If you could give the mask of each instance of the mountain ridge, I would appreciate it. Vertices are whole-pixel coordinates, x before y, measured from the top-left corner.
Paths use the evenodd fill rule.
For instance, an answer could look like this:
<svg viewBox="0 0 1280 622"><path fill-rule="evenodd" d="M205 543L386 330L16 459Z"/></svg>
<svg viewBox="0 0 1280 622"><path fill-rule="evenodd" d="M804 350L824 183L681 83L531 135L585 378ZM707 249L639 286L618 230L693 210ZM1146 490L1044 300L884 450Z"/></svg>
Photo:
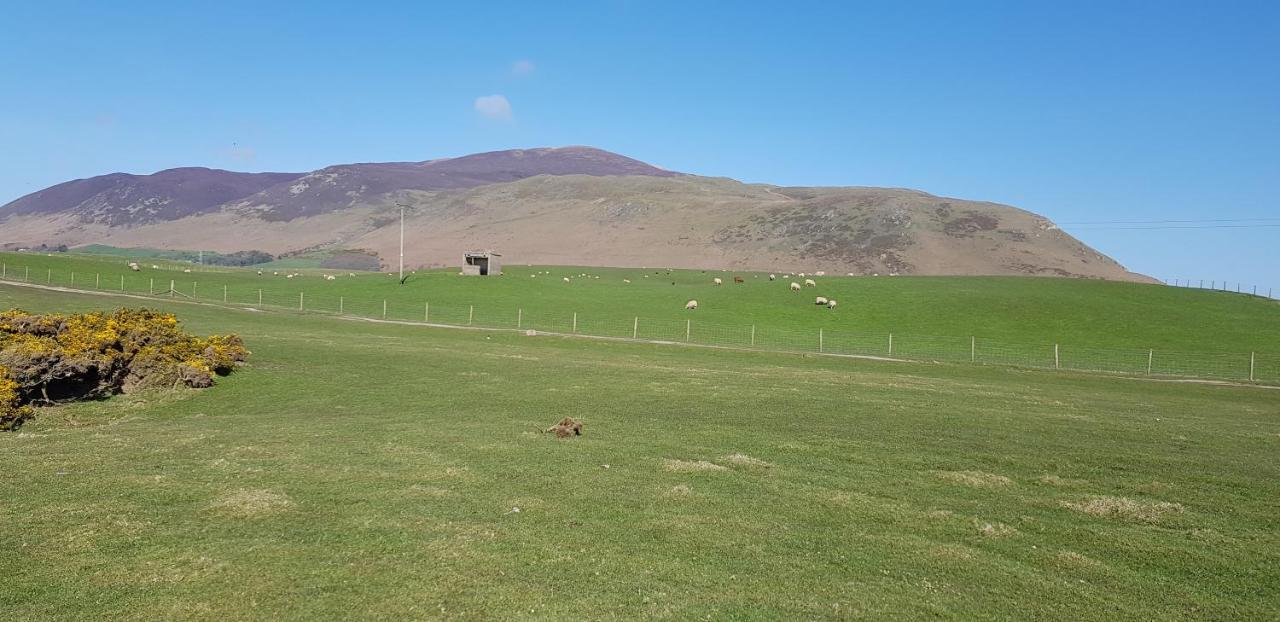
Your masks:
<svg viewBox="0 0 1280 622"><path fill-rule="evenodd" d="M417 162L339 164L304 173L243 173L198 167L169 168L146 177L121 173L65 182L0 206L0 245L93 243L226 252L251 249L279 253L319 247L369 249L386 259L397 256L399 204L406 206L406 260L422 265L456 265L464 248L489 247L508 254L508 261L589 265L638 265L775 270L825 270L863 274L1037 274L1143 280L1032 212L995 203L938 197L918 190L865 187L787 187L692 175L655 167L628 157L587 146L496 151Z"/></svg>

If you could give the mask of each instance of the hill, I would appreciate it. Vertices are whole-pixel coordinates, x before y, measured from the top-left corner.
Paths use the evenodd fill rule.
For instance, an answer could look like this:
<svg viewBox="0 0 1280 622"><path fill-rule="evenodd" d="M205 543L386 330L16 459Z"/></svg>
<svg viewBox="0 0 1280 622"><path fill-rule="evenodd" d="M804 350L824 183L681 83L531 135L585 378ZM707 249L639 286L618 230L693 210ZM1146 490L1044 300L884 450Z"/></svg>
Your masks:
<svg viewBox="0 0 1280 622"><path fill-rule="evenodd" d="M939 197L914 190L852 187L781 187L675 173L596 148L570 147L495 152L427 162L339 165L304 174L246 174L182 168L150 176L112 175L55 186L0 207L1 245L102 244L227 252L250 249L278 254L318 248L370 249L389 263L398 255L400 205L407 205L406 261L415 266L456 265L464 249L485 246L505 253L508 262L608 266L676 266L689 268L818 271L864 274L1048 275L1142 280L1036 214L1004 205Z"/></svg>

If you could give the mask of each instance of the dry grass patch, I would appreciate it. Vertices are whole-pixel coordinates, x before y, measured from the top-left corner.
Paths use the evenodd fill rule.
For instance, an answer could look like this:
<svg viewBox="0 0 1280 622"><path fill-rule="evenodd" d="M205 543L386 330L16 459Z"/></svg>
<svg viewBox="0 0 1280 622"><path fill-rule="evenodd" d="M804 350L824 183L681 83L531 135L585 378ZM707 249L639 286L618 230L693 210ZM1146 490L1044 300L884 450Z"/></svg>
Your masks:
<svg viewBox="0 0 1280 622"><path fill-rule="evenodd" d="M766 461L740 453L735 453L721 458L721 461L735 466L761 468L768 468L774 466Z"/></svg>
<svg viewBox="0 0 1280 622"><path fill-rule="evenodd" d="M978 471L940 471L935 474L942 479L954 483L979 488L990 488L1003 487L1013 484L1013 480L1005 476Z"/></svg>
<svg viewBox="0 0 1280 622"><path fill-rule="evenodd" d="M282 511L291 505L291 501L285 494L265 489L251 490L246 489L234 491L220 496L212 505L213 509L236 516L247 517L266 515Z"/></svg>
<svg viewBox="0 0 1280 622"><path fill-rule="evenodd" d="M1019 533L1017 529L1011 526L997 522L985 522L974 519L974 526L982 536L997 538L1014 536Z"/></svg>
<svg viewBox="0 0 1280 622"><path fill-rule="evenodd" d="M703 460L692 461L673 459L663 459L662 464L664 469L671 472L709 472L728 471L727 467Z"/></svg>
<svg viewBox="0 0 1280 622"><path fill-rule="evenodd" d="M1087 480L1079 479L1064 478L1057 475L1047 474L1037 478L1037 481L1043 484L1058 487L1076 487L1083 486L1088 484Z"/></svg>
<svg viewBox="0 0 1280 622"><path fill-rule="evenodd" d="M691 487L687 485L681 484L673 487L664 493L664 496L670 498L681 498L690 496L692 493Z"/></svg>
<svg viewBox="0 0 1280 622"><path fill-rule="evenodd" d="M1099 496L1076 502L1062 502L1063 506L1076 511L1096 517L1132 520L1141 522L1154 523L1169 514L1181 514L1184 510L1183 506L1177 503L1150 501L1141 501L1123 497Z"/></svg>

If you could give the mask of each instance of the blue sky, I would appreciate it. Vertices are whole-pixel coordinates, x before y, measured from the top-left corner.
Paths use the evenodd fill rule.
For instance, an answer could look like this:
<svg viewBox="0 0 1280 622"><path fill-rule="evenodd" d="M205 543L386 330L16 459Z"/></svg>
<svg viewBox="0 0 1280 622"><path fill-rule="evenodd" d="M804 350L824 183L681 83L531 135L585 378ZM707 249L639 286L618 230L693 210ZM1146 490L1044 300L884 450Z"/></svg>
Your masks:
<svg viewBox="0 0 1280 622"><path fill-rule="evenodd" d="M1163 278L1222 279L1280 287L1280 2L900 2L761 3L606 1L575 3L479 3L312 3L264 8L257 3L34 3L6 7L0 26L0 203L70 178L196 165L233 169L302 171L342 162L418 160L505 148L589 144L686 172L789 185L858 185L911 187L943 195L1008 203L1066 222L1272 218L1267 227L1122 230L1071 224L1064 227L1132 269Z"/></svg>

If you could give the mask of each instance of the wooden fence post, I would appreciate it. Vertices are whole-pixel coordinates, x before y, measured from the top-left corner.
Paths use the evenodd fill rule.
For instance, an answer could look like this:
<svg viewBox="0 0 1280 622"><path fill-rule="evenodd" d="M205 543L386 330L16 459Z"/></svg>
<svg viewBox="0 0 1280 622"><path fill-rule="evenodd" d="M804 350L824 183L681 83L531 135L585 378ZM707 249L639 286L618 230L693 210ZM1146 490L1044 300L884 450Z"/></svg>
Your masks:
<svg viewBox="0 0 1280 622"><path fill-rule="evenodd" d="M224 295L223 300L224 304L228 302L228 289L227 285L224 284Z"/></svg>
<svg viewBox="0 0 1280 622"><path fill-rule="evenodd" d="M1255 381L1256 354L1256 352L1251 352L1250 361L1250 367L1249 378L1250 382Z"/></svg>
<svg viewBox="0 0 1280 622"><path fill-rule="evenodd" d="M382 318L386 320L387 314L387 301L385 298L383 302Z"/></svg>
<svg viewBox="0 0 1280 622"><path fill-rule="evenodd" d="M100 289L100 273L95 273L95 289Z"/></svg>
<svg viewBox="0 0 1280 622"><path fill-rule="evenodd" d="M74 271L70 271L70 285L73 289L75 284L75 278L74 280L75 275Z"/></svg>
<svg viewBox="0 0 1280 622"><path fill-rule="evenodd" d="M1060 369L1059 345L1055 343L1054 348L1054 355L1055 369Z"/></svg>
<svg viewBox="0 0 1280 622"><path fill-rule="evenodd" d="M468 326L472 326L473 320L474 305L469 305L469 306Z"/></svg>
<svg viewBox="0 0 1280 622"><path fill-rule="evenodd" d="M300 311L304 310L304 292L300 291L299 294L299 309Z"/></svg>
<svg viewBox="0 0 1280 622"><path fill-rule="evenodd" d="M638 339L638 316L635 316L633 322L633 339Z"/></svg>
<svg viewBox="0 0 1280 622"><path fill-rule="evenodd" d="M338 312L341 316L344 312L344 297L340 296L339 301L339 307Z"/></svg>
<svg viewBox="0 0 1280 622"><path fill-rule="evenodd" d="M823 330L821 327L819 330L819 353L822 353L824 348L824 335Z"/></svg>
<svg viewBox="0 0 1280 622"><path fill-rule="evenodd" d="M125 291L125 279L124 275L121 275L120 280L121 285L120 286L120 291Z"/></svg>
<svg viewBox="0 0 1280 622"><path fill-rule="evenodd" d="M686 342L690 342L691 330L691 319L686 319Z"/></svg>
<svg viewBox="0 0 1280 622"><path fill-rule="evenodd" d="M1151 375L1153 367L1153 358L1154 352L1152 348L1149 352L1147 368L1147 375Z"/></svg>
<svg viewBox="0 0 1280 622"><path fill-rule="evenodd" d="M518 329L522 328L522 308L518 308L517 325Z"/></svg>
<svg viewBox="0 0 1280 622"><path fill-rule="evenodd" d="M976 336L971 336L971 363L976 363Z"/></svg>
<svg viewBox="0 0 1280 622"><path fill-rule="evenodd" d="M424 312L424 322L429 322L429 301L425 303Z"/></svg>
<svg viewBox="0 0 1280 622"><path fill-rule="evenodd" d="M153 277L149 279L149 295L154 295L154 279Z"/></svg>
<svg viewBox="0 0 1280 622"><path fill-rule="evenodd" d="M892 357L893 351L893 334L889 332L888 341L888 355Z"/></svg>
<svg viewBox="0 0 1280 622"><path fill-rule="evenodd" d="M750 344L753 348L754 347L755 341L755 328L756 330L755 324L751 325Z"/></svg>
<svg viewBox="0 0 1280 622"><path fill-rule="evenodd" d="M258 290L258 305L262 307L263 297L263 291L260 287Z"/></svg>

